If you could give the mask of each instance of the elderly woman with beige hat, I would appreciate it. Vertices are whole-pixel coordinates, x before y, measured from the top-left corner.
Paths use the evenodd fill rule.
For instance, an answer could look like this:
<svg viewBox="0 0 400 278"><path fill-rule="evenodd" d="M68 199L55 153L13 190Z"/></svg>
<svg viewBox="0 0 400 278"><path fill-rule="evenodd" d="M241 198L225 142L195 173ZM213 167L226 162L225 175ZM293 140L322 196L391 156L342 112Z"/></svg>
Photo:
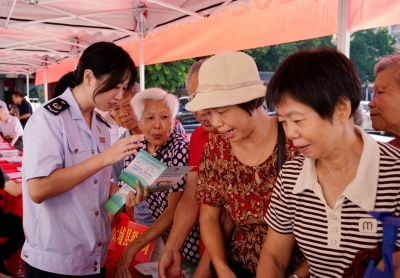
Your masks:
<svg viewBox="0 0 400 278"><path fill-rule="evenodd" d="M194 111L205 109L212 125L217 128L219 134L204 147L203 158L199 172L199 178L196 193L196 199L201 202L200 227L203 241L212 261L210 266L213 277L255 277L257 265L268 227L264 220L278 173L278 152L286 161L298 154L291 142L278 135L278 123L276 117L270 116L263 107L266 89L259 77L258 69L253 59L245 53L237 52L225 52L216 55L204 62L199 73L199 85L195 96L186 107L187 110ZM229 246L225 246L220 221L222 206L226 209L235 226ZM295 253L288 273L292 273L302 262L302 253ZM295 273L304 277L308 274L306 261ZM278 149L278 140L282 143Z"/></svg>

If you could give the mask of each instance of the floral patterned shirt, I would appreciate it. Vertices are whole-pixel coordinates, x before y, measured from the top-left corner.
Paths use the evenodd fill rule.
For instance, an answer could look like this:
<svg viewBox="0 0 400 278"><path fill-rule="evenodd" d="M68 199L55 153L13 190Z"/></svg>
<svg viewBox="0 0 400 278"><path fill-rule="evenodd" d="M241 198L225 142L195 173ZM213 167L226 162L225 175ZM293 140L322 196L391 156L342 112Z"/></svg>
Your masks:
<svg viewBox="0 0 400 278"><path fill-rule="evenodd" d="M152 156L167 166L186 166L187 164L189 152L188 150L189 144L187 139L183 135L176 133L172 133L167 142L162 145ZM182 180L172 187L167 191L150 193L146 200L155 221L163 213L168 205L168 194L174 192L183 192L186 182L186 175ZM185 245L181 254L194 263L198 263L200 258L199 249L199 239L200 233L198 224L196 224L186 240ZM135 155L130 156L125 158L124 167L125 169L135 157ZM165 244L167 240L171 229L169 229L162 234L162 237ZM147 140L144 140L142 148L138 148L138 152L142 149L147 151ZM121 187L124 183L121 179L117 185Z"/></svg>
<svg viewBox="0 0 400 278"><path fill-rule="evenodd" d="M272 153L269 158L257 167L261 184L256 183L254 177L255 172L254 168L243 164L238 160L234 153L228 140L221 135L217 135L213 140L206 144L203 154L203 158L200 166L199 177L196 193L196 199L202 203L217 207L224 206L233 222L236 226L228 250L228 256L240 264L242 267L255 274L262 246L264 242L268 227L264 217L271 199L272 192L278 175L277 170L278 145L276 144ZM286 140L285 147L285 161L297 156L298 152L289 140Z"/></svg>

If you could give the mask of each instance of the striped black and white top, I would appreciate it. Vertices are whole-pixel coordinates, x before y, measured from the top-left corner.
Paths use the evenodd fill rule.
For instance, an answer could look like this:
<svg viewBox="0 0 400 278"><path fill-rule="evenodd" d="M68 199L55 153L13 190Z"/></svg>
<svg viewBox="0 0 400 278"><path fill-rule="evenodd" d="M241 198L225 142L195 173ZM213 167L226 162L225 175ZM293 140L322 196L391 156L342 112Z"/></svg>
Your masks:
<svg viewBox="0 0 400 278"><path fill-rule="evenodd" d="M360 129L356 130L363 135L364 146L356 177L346 188L337 201L334 207L330 208L326 203L321 186L318 183L315 167L315 160L299 156L285 163L279 178L274 189L271 203L267 212L265 219L272 229L283 234L293 233L300 247L309 263L311 277L341 277L345 268L349 267L357 251L375 248L382 239L382 224L367 213L372 210L389 211L398 218L400 214L400 150L383 143L379 143ZM397 246L400 247L400 241L398 237Z"/></svg>

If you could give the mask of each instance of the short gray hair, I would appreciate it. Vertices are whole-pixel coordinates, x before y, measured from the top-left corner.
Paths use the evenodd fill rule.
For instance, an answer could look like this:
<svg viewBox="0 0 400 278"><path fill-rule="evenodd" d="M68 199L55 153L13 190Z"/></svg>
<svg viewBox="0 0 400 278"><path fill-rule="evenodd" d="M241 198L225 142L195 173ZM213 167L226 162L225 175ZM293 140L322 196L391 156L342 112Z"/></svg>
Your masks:
<svg viewBox="0 0 400 278"><path fill-rule="evenodd" d="M198 61L191 66L187 74L185 82L186 86L187 89L188 85L190 79L194 73L199 71L201 66L208 58L207 58Z"/></svg>
<svg viewBox="0 0 400 278"><path fill-rule="evenodd" d="M150 88L136 94L131 101L131 105L138 120L140 122L142 118L143 113L145 106L145 101L150 100L155 101L160 100L164 100L165 104L170 110L172 117L175 118L179 108L179 102L176 96L172 94L170 94L163 90L159 88Z"/></svg>
<svg viewBox="0 0 400 278"><path fill-rule="evenodd" d="M397 70L395 74L395 77L399 85L400 85L400 53L395 53L386 56L379 61L375 66L374 70L375 76L379 76L377 75L389 67L396 66L397 68Z"/></svg>

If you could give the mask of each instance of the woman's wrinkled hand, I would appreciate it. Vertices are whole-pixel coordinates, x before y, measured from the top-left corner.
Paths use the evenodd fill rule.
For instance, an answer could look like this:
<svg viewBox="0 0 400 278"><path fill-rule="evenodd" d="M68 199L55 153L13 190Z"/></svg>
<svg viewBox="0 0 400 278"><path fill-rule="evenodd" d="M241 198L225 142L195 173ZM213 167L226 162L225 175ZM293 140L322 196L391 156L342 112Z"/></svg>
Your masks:
<svg viewBox="0 0 400 278"><path fill-rule="evenodd" d="M144 200L146 199L149 194L149 187L145 185L145 189L143 194L140 184L138 180L136 180L136 193L132 192L132 191L127 194L126 199L126 206L130 207L134 207L138 205Z"/></svg>

